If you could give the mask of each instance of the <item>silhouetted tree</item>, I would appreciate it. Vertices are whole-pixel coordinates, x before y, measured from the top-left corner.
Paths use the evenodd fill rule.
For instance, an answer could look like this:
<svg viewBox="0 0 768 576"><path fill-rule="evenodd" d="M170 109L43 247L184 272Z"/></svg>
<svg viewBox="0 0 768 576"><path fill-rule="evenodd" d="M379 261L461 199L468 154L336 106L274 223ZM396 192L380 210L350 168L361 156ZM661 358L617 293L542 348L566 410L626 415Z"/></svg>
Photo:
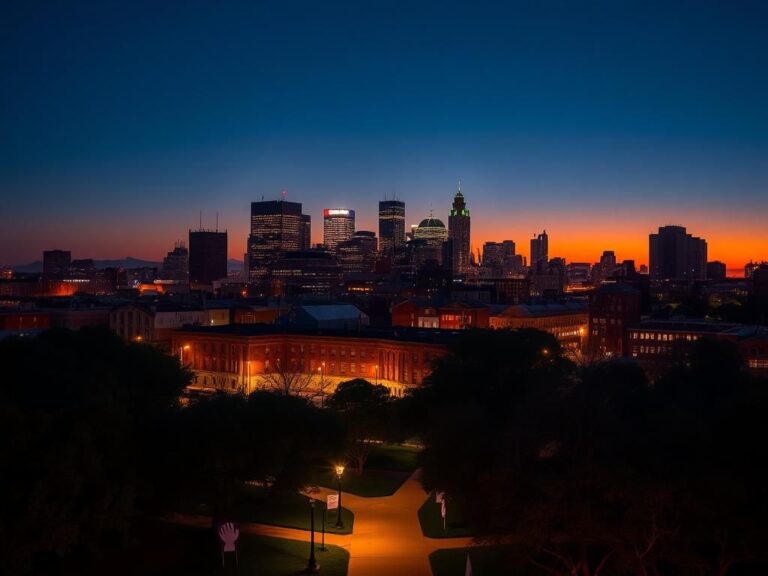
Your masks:
<svg viewBox="0 0 768 576"><path fill-rule="evenodd" d="M337 411L346 425L347 433L347 458L354 466L356 473L362 474L365 463L376 443L386 439L391 413L390 408L392 404L389 391L385 386L372 384L366 380L358 378L340 383L332 395L328 399L325 405Z"/></svg>
<svg viewBox="0 0 768 576"><path fill-rule="evenodd" d="M190 379L177 360L147 346L125 343L105 329L84 329L78 332L51 330L35 338L0 341L0 365L4 366L0 386L0 460L2 464L2 489L0 493L0 553L5 573L23 573L27 571L46 571L47 563L74 552L87 554L97 550L108 538L125 533L132 519L139 511L155 509L164 498L164 485L156 480L163 475L163 460L168 445L162 430L177 408L177 398Z"/></svg>

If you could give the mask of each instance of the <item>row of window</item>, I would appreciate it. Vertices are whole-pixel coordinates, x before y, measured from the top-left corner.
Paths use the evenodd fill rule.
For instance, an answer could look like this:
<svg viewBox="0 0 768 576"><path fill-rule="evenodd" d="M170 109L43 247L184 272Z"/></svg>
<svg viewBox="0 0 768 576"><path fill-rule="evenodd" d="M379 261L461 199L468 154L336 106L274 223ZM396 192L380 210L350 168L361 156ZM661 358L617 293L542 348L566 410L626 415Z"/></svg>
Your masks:
<svg viewBox="0 0 768 576"><path fill-rule="evenodd" d="M694 341L699 340L700 336L693 334L658 333L652 332L632 332L632 338L638 340L647 340L670 341L682 340L689 341Z"/></svg>

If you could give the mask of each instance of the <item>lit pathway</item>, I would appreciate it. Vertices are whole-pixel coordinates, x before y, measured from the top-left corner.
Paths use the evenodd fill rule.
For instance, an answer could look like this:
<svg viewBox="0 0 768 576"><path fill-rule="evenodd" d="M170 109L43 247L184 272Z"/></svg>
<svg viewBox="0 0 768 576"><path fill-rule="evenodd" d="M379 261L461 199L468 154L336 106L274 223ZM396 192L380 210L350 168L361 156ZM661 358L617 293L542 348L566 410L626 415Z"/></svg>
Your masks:
<svg viewBox="0 0 768 576"><path fill-rule="evenodd" d="M326 543L342 547L350 551L349 576L390 576L398 574L402 576L432 576L428 558L433 551L443 548L458 548L472 545L471 538L456 538L434 539L422 535L417 513L427 495L420 485L417 470L392 496L368 498L342 493L342 506L351 509L355 516L352 535L326 534ZM309 541L310 535L308 531L251 523L240 523L240 529L246 533L305 541ZM170 521L207 528L211 521L209 517L177 515ZM322 488L312 495L319 499L336 492L330 489ZM320 534L316 532L316 546L320 545ZM318 552L318 562L322 565L322 552Z"/></svg>

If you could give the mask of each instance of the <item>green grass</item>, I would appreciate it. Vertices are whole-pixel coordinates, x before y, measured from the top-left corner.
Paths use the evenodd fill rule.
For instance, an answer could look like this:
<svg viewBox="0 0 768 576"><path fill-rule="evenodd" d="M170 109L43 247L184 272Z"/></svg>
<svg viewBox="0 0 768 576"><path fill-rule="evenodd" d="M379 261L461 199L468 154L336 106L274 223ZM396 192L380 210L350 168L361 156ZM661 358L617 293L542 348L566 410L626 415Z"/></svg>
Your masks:
<svg viewBox="0 0 768 576"><path fill-rule="evenodd" d="M368 458L362 475L358 475L351 467L347 467L343 477L342 486L343 491L363 497L379 497L392 495L407 480L418 465L418 459L419 449L401 445L383 444L375 447ZM314 470L310 482L316 485L333 489L337 489L337 477L331 466L318 467Z"/></svg>
<svg viewBox="0 0 768 576"><path fill-rule="evenodd" d="M465 523L463 512L457 505L450 502L447 503L446 528L443 528L443 520L441 514L441 506L435 502L435 496L432 492L419 509L418 514L422 532L426 536L432 538L447 538L472 536L468 528Z"/></svg>
<svg viewBox="0 0 768 576"><path fill-rule="evenodd" d="M476 547L438 550L432 553L429 558L433 576L464 576L466 565L467 553L469 553L472 566L473 576L497 576L501 574L508 576L540 576L542 573L534 568L523 565L520 560L513 557L508 546L478 546Z"/></svg>
<svg viewBox="0 0 768 576"><path fill-rule="evenodd" d="M246 485L240 488L234 498L232 505L230 517L242 522L251 522L304 530L310 530L310 507L308 497L299 493L289 492L273 493L265 489ZM345 527L339 531L335 527L337 510L326 511L326 533L349 534L353 531L354 515L349 509L342 507L342 521ZM322 526L322 515L326 508L325 500L315 500L315 525L318 532ZM201 505L185 511L197 514L212 515L211 506Z"/></svg>
<svg viewBox="0 0 768 576"><path fill-rule="evenodd" d="M400 471L407 472L413 472L418 466L418 456L420 452L418 448L407 446L391 444L381 444L375 448L371 453L365 466L371 469Z"/></svg>
<svg viewBox="0 0 768 576"><path fill-rule="evenodd" d="M65 576L99 576L106 574L113 576L134 576L138 574L161 574L165 576L259 576L296 576L306 567L309 553L309 543L291 540L241 534L238 543L238 557L239 571L234 571L234 556L226 556L227 569L223 568L220 543L212 530L183 527L159 522L146 525L139 534L139 539L128 547L113 547L104 551L100 559L89 566L70 564L59 573ZM346 576L348 567L349 555L347 551L335 546L328 546L326 551L320 551L316 546L316 557L324 576Z"/></svg>
<svg viewBox="0 0 768 576"><path fill-rule="evenodd" d="M365 469L362 475L358 475L350 469L343 474L342 491L364 497L374 497L389 496L395 492L412 473L393 470L383 470ZM311 483L333 489L337 488L336 474L329 470L318 468L313 472Z"/></svg>
<svg viewBox="0 0 768 576"><path fill-rule="evenodd" d="M235 502L235 510L239 510L238 517L246 521L306 530L310 530L310 509L308 497L298 493L270 494L263 490L246 486ZM318 530L322 527L321 521L323 510L326 512L326 533L350 534L353 528L354 520L354 515L349 509L342 507L342 521L345 527L339 531L334 528L336 520L336 510L327 511L325 500L315 500L315 525Z"/></svg>

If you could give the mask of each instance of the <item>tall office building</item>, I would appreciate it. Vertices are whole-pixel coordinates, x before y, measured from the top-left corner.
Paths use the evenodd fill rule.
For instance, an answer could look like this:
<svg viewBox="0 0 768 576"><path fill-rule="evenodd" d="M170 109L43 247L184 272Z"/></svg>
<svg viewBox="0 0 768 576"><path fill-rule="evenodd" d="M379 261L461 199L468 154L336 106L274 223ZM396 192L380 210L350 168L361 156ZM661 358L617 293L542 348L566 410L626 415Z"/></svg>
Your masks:
<svg viewBox="0 0 768 576"><path fill-rule="evenodd" d="M454 275L464 275L470 270L470 213L466 206L465 200L459 184L458 190L455 195L452 207L449 216L449 227L448 232L450 245L451 261L452 271Z"/></svg>
<svg viewBox="0 0 768 576"><path fill-rule="evenodd" d="M324 211L323 241L325 246L330 252L335 253L339 243L350 239L353 235L355 231L355 211L346 209L330 209L326 208Z"/></svg>
<svg viewBox="0 0 768 576"><path fill-rule="evenodd" d="M167 280L172 280L179 283L186 284L189 280L189 251L183 242L177 242L172 251L168 252L163 261L161 272L162 279Z"/></svg>
<svg viewBox="0 0 768 576"><path fill-rule="evenodd" d="M372 272L375 267L377 247L377 240L374 232L370 231L357 231L350 239L339 243L337 246L337 258L345 273L364 272Z"/></svg>
<svg viewBox="0 0 768 576"><path fill-rule="evenodd" d="M397 200L385 200L379 202L379 248L381 253L386 256L391 256L402 251L405 247L405 203Z"/></svg>
<svg viewBox="0 0 768 576"><path fill-rule="evenodd" d="M530 265L532 269L542 264L547 264L549 260L548 253L548 236L545 229L543 232L530 240Z"/></svg>
<svg viewBox="0 0 768 576"><path fill-rule="evenodd" d="M198 231L189 230L189 280L191 284L208 284L227 277L227 247L228 239L226 231L196 230Z"/></svg>
<svg viewBox="0 0 768 576"><path fill-rule="evenodd" d="M268 275L270 266L286 252L305 249L309 243L310 225L309 215L302 215L302 204L283 200L251 202L251 219L250 234L248 238L248 276L250 281L255 282L261 281Z"/></svg>
<svg viewBox="0 0 768 576"><path fill-rule="evenodd" d="M311 248L311 216L307 214L302 214L303 233L302 242L302 249L307 250Z"/></svg>
<svg viewBox="0 0 768 576"><path fill-rule="evenodd" d="M665 226L659 228L658 233L649 235L649 256L650 276L652 281L706 280L707 244L705 240L688 234L683 226Z"/></svg>
<svg viewBox="0 0 768 576"><path fill-rule="evenodd" d="M71 252L62 250L49 250L43 252L43 275L46 280L51 279L61 279L65 278L69 275L71 262Z"/></svg>
<svg viewBox="0 0 768 576"><path fill-rule="evenodd" d="M484 243L482 253L482 264L485 266L502 266L506 260L516 255L516 249L514 241L510 240L505 240L502 242L496 242L490 241Z"/></svg>

